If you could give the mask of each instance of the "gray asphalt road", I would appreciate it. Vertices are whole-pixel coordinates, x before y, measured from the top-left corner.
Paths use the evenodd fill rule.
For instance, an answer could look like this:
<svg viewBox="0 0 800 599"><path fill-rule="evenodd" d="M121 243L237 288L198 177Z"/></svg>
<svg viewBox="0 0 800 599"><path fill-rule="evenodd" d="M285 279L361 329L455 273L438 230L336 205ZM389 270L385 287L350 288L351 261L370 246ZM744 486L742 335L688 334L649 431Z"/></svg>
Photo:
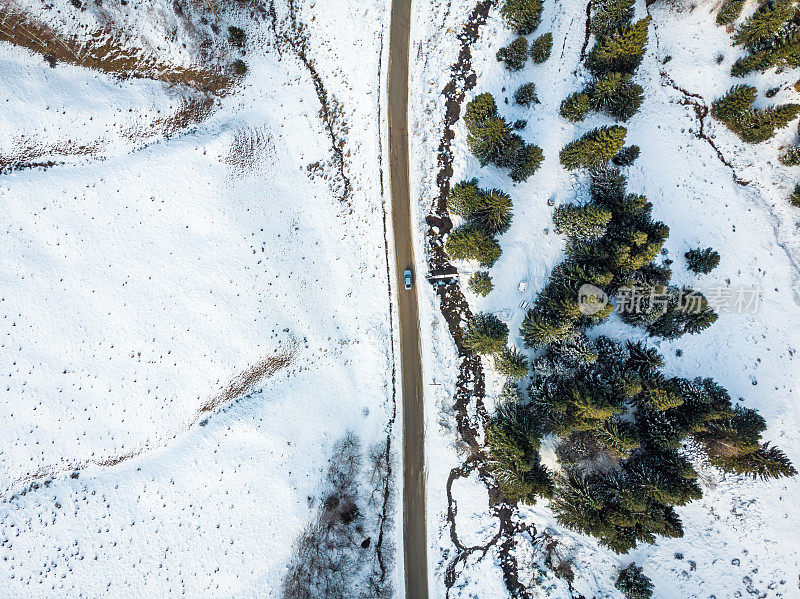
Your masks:
<svg viewBox="0 0 800 599"><path fill-rule="evenodd" d="M418 308L416 285L424 283L424 270L415 268L415 289L404 290L403 270L414 267L409 179L408 108L408 83L411 0L394 0L392 4L388 82L388 104L391 200L396 262L400 333L403 412L404 489L403 495L404 558L407 599L428 599L424 434L424 411Z"/></svg>

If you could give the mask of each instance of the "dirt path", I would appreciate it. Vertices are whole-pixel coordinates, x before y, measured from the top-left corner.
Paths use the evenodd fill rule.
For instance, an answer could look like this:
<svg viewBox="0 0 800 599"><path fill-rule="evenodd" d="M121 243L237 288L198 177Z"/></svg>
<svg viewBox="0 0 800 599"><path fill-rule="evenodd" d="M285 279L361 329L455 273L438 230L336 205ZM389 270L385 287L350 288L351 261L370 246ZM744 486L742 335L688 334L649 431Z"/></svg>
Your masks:
<svg viewBox="0 0 800 599"><path fill-rule="evenodd" d="M428 599L424 436L424 408L417 295L416 290L406 291L403 284L403 271L414 265L409 181L408 106L408 71L411 0L394 0L392 5L388 79L388 104L390 181L396 264L401 357L401 383L403 402L404 476L403 499L404 555L406 599ZM414 269L419 284L423 272Z"/></svg>

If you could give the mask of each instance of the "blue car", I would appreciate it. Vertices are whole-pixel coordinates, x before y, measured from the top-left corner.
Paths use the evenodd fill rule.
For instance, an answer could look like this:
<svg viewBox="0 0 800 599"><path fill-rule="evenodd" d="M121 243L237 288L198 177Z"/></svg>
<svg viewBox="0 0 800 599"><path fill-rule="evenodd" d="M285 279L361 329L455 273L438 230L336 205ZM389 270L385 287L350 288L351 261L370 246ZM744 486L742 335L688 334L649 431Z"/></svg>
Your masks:
<svg viewBox="0 0 800 599"><path fill-rule="evenodd" d="M405 269L404 273L404 277L405 289L409 291L412 287L413 280L412 279L412 270L410 269Z"/></svg>

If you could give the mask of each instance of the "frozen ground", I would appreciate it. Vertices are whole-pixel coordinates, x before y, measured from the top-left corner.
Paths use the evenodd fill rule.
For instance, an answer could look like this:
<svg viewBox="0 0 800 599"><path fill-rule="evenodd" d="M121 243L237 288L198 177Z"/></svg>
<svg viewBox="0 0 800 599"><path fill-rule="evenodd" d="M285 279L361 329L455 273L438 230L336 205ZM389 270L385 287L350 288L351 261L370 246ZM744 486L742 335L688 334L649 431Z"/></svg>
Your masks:
<svg viewBox="0 0 800 599"><path fill-rule="evenodd" d="M15 155L29 138L37 162L59 162L52 168L21 169L0 176L2 251L2 385L0 453L0 587L4 596L276 596L298 536L315 514L332 446L348 430L356 432L366 447L387 437L393 412L391 326L380 158L381 65L388 6L376 2L294 3L298 22L307 24L307 53L330 99L338 100L335 131L345 153L344 171L353 189L345 199L331 148L331 129L320 117L319 94L309 70L289 47L277 48L272 24L285 31L289 6L275 2L276 15L243 12L219 18L222 31L234 23L247 30L247 77L218 101L209 118L181 131L150 129L148 120L175 113L182 91L149 79L120 80L95 70L59 63L52 69L39 55L2 43L0 49L0 155ZM126 28L153 42L163 24L152 15L170 13L172 3L158 2L126 18ZM192 55L180 51L182 29L176 43L159 49L164 60L183 65ZM52 13L35 6L33 15L50 22ZM75 11L68 1L57 1L56 12Z"/></svg>
<svg viewBox="0 0 800 599"><path fill-rule="evenodd" d="M748 147L708 116L703 127L730 166L724 164L708 140L697 137L700 125L690 99L707 105L734 83L728 72L738 54L724 30L714 25L713 3L653 5L648 54L636 77L647 95L641 112L628 122L628 142L640 145L643 153L630 172L629 190L645 194L654 204L654 216L670 225L669 257L673 259L674 281L702 288L761 288L764 294L757 313L721 313L719 321L703 334L658 344L671 373L687 377L712 376L747 406L757 408L768 422L767 437L782 447L795 463L800 462L800 370L795 353L800 339L798 269L800 254L800 216L785 200L800 175L800 169L788 169L777 162L780 147L798 142L794 124L770 142ZM519 535L516 553L521 578L550 597L571 597L566 581L539 572L549 538L557 539L553 564L570 563L575 575L574 590L586 596L620 596L613 586L617 567L636 559L656 583L656 597L800 597L798 522L793 506L800 494L799 478L764 483L725 477L703 466L704 499L679 510L686 531L683 539L664 540L621 557L599 548L594 541L558 528L544 502L519 514L538 532L534 546L529 535ZM543 22L536 34L553 31L553 57L542 66L531 63L519 74L509 75L494 58L495 51L513 38L494 7L472 51L478 86L466 98L485 91L493 92L505 118L529 120L522 137L544 148L545 163L525 184L514 185L504 172L480 166L467 152L463 124L456 131L453 181L476 176L483 187L503 187L515 201L513 227L500 239L504 254L491 271L496 290L484 299L470 296L472 310L497 312L509 324L514 342L524 314L519 302L532 299L562 255L564 241L552 232L550 199L555 205L585 198L585 180L561 169L557 153L565 143L608 120L595 114L576 126L557 116L561 99L584 84L579 55L584 39L586 3L545 0ZM459 44L456 36L476 2L451 5L443 1L428 5L415 16L414 44L422 44L424 57L416 62L413 84L421 100L412 116L413 160L417 163L420 226L435 194L436 156L444 110L439 74L456 61ZM453 391L454 351L431 293L421 302L435 333L426 350L437 359L427 363L427 379L444 385L429 385L429 496L432 555L431 584L442 597L446 565L454 552L446 520L445 484L449 471L460 462L449 400ZM506 597L497 552L491 549L479 564L472 558L450 592L449 597ZM475 537L491 527L485 490L479 480L461 479L456 522L465 535ZM722 254L722 264L710 276L698 277L687 271L682 253L696 246L712 246ZM781 87L773 101L799 101L791 86L798 77L796 69L751 78L761 92ZM511 96L519 84L534 81L541 103L527 109L514 106ZM498 392L500 380L489 371L486 390L490 396ZM604 331L618 333L623 326L611 321ZM527 280L528 291L519 294L517 284ZM645 16L645 3L637 3L637 16ZM701 97L687 97L680 89Z"/></svg>

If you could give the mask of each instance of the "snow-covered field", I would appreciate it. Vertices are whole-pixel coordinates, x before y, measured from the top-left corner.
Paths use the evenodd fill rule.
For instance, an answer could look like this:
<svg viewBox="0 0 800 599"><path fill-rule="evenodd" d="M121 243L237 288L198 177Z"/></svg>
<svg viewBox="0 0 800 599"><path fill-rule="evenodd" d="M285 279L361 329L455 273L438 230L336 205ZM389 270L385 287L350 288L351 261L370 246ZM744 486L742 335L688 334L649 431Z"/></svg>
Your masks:
<svg viewBox="0 0 800 599"><path fill-rule="evenodd" d="M298 22L306 23L307 51L330 101L338 101L337 130L352 191L343 199L329 129L321 119L319 95L308 69L289 48L275 45L273 27L288 28L286 3L275 2L276 16L246 10L219 18L222 40L230 24L246 30L246 77L219 99L209 117L178 130L150 125L177 112L186 90L149 79L119 79L95 70L59 63L52 69L40 55L0 42L0 156L29 154L37 162L57 162L52 168L20 169L0 176L2 371L0 414L0 595L18 597L277 596L298 536L315 515L331 448L350 429L368 446L385 440L393 413L391 322L380 159L381 75L389 5L375 2L294 3ZM158 46L160 30L169 28L173 2L159 1L127 16L126 27ZM16 3L47 23L71 13L91 22L66 0L47 11L38 2ZM181 42L193 43L181 29L176 40L160 45L161 58L179 65L190 61Z"/></svg>
<svg viewBox="0 0 800 599"><path fill-rule="evenodd" d="M670 225L669 253L676 282L703 288L760 288L764 294L757 313L722 312L717 323L700 335L655 344L664 355L671 375L714 377L747 407L756 407L768 422L767 437L783 448L796 465L800 461L800 369L795 352L800 342L800 279L800 214L785 201L800 174L777 163L780 147L798 144L795 123L766 144L746 145L708 116L703 126L731 166L725 166L709 142L696 136L700 126L694 108L676 87L700 96L706 107L736 81L728 73L739 52L730 46L730 36L714 24L713 2L653 4L648 53L635 78L645 89L644 107L628 124L628 143L639 144L643 153L630 171L629 190L646 195L654 205L654 217ZM572 588L586 597L621 596L613 586L618 567L636 560L656 584L656 597L800 597L800 543L795 503L800 497L800 478L765 483L726 477L704 466L702 471L704 498L678 510L684 522L685 538L663 540L621 557L598 547L594 540L568 532L556 524L544 502L519 514L538 533L536 548L527 534L516 536L520 576L537 596L572 597L567 581L540 573L544 535L557 539L556 560L571 563L575 578ZM553 32L553 52L549 61L510 75L494 57L495 51L514 37L494 7L472 50L477 85L467 98L489 90L508 120L528 119L523 138L544 148L544 166L524 184L514 185L504 171L481 166L468 152L463 124L456 128L453 181L477 177L484 188L500 187L515 200L512 227L500 240L504 255L490 271L496 288L485 299L468 294L472 310L497 312L509 325L512 341L522 348L518 332L524 313L519 302L533 299L563 255L564 240L552 232L552 206L586 197L586 178L564 171L558 161L558 152L568 141L609 120L595 113L576 126L557 116L561 99L583 86L585 75L579 57L584 38L586 3L575 0L545 0L543 21L536 33ZM422 44L425 57L415 62L413 88L421 100L412 111L412 160L417 170L420 236L435 193L436 156L444 111L442 76L456 60L459 47L457 35L475 4L438 1L417 12L412 44ZM446 482L450 469L461 464L449 401L454 387L455 354L432 293L421 302L435 335L428 343L428 378L444 385L429 387L429 526L431 542L431 586L437 596L445 595L445 572L454 552L446 519ZM488 511L485 486L472 476L454 486L459 535L471 545L484 545L496 520ZM496 549L490 549L482 559L474 553L450 590L449 597L507 597ZM760 89L759 105L800 99L792 87L799 75L797 70L773 71L748 79ZM721 266L710 275L698 277L686 270L683 252L697 246L713 246L722 256ZM514 105L511 95L520 84L534 81L541 103L527 109ZM487 394L496 396L501 384L487 359ZM602 331L613 334L642 335L612 320ZM772 100L764 100L763 93L774 86L781 89ZM524 294L517 291L520 280L529 282ZM639 2L636 15L646 15L645 3Z"/></svg>

